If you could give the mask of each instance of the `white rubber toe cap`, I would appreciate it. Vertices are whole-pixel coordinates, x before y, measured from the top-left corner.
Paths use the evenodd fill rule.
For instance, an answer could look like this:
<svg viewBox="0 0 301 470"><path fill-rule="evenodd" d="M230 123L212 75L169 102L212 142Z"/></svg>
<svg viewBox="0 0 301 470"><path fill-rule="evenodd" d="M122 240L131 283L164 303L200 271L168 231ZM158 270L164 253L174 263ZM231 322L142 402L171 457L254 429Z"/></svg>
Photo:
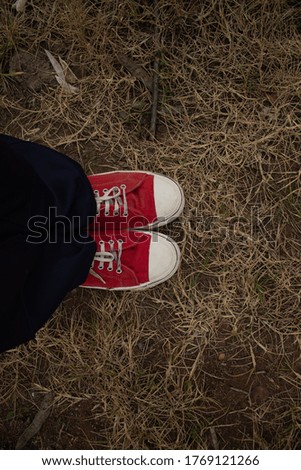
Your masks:
<svg viewBox="0 0 301 470"><path fill-rule="evenodd" d="M158 221L155 225L160 226L170 222L179 216L183 210L185 202L183 192L180 186L173 180L168 177L156 174L154 176L154 198Z"/></svg>
<svg viewBox="0 0 301 470"><path fill-rule="evenodd" d="M180 262L180 251L178 245L170 238L163 234L157 233L152 233L152 240L150 244L149 261L149 282L151 286L153 286L169 279L178 269Z"/></svg>

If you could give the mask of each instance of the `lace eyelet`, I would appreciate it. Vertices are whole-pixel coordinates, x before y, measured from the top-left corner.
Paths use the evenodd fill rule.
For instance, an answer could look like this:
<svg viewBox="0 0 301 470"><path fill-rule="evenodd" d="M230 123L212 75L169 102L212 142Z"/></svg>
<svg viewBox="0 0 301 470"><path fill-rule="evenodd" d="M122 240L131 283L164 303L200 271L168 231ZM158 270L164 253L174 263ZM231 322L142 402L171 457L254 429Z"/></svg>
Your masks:
<svg viewBox="0 0 301 470"><path fill-rule="evenodd" d="M114 269L112 267L108 267L107 270L108 271L110 272Z"/></svg>
<svg viewBox="0 0 301 470"><path fill-rule="evenodd" d="M128 215L128 212L124 212L123 215L125 217L129 216Z"/></svg>
<svg viewBox="0 0 301 470"><path fill-rule="evenodd" d="M122 273L122 269L120 268L119 267L116 271L117 274L121 274Z"/></svg>
<svg viewBox="0 0 301 470"><path fill-rule="evenodd" d="M103 193L107 193L108 191L107 187L106 189L105 187L103 190Z"/></svg>
<svg viewBox="0 0 301 470"><path fill-rule="evenodd" d="M121 239L119 239L116 241L120 244L123 244L125 242Z"/></svg>
<svg viewBox="0 0 301 470"><path fill-rule="evenodd" d="M107 210L105 213L105 216L109 216L109 212Z"/></svg>
<svg viewBox="0 0 301 470"><path fill-rule="evenodd" d="M120 187L122 189L126 189L126 185L125 184L121 184Z"/></svg>
<svg viewBox="0 0 301 470"><path fill-rule="evenodd" d="M110 241L109 239L109 244L112 245L114 245L114 241L111 239Z"/></svg>
<svg viewBox="0 0 301 470"><path fill-rule="evenodd" d="M119 214L119 211L114 211L113 215L116 216L120 215Z"/></svg>

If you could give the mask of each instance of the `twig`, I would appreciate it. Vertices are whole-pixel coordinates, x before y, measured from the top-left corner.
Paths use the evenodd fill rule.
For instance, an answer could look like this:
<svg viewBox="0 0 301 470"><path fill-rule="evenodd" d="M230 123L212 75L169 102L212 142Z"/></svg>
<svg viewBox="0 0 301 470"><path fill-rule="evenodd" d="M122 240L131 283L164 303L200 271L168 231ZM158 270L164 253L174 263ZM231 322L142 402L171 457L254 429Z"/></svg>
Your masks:
<svg viewBox="0 0 301 470"><path fill-rule="evenodd" d="M45 396L41 404L41 406L34 418L32 422L19 438L16 445L16 450L23 449L30 439L36 435L40 430L42 426L48 417L50 413L50 411L54 396L53 392L48 392Z"/></svg>
<svg viewBox="0 0 301 470"><path fill-rule="evenodd" d="M154 63L154 76L153 81L152 102L151 123L150 128L151 138L155 140L156 130L157 116L158 102L159 90L158 92L159 74L159 59L160 58L156 57Z"/></svg>
<svg viewBox="0 0 301 470"><path fill-rule="evenodd" d="M217 438L217 434L216 433L215 428L211 427L210 430L213 446L214 451L215 450L219 450L219 446Z"/></svg>
<svg viewBox="0 0 301 470"><path fill-rule="evenodd" d="M159 39L158 41L159 36L158 15L158 4L157 0L154 2L155 20L155 28L154 35L156 51L156 56L154 62L153 86L152 89L152 103L151 118L150 131L151 139L154 140L156 136L157 112L158 108L159 86Z"/></svg>

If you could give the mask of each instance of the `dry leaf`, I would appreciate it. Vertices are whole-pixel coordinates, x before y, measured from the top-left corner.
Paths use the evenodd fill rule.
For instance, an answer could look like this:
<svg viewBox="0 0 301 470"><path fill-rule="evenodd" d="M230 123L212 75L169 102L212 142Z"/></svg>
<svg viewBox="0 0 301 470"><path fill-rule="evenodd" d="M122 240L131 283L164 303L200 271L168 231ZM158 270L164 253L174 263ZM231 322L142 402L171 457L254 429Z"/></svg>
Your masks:
<svg viewBox="0 0 301 470"><path fill-rule="evenodd" d="M76 83L78 82L78 78L76 76L70 68L68 64L60 57L59 56L59 61L62 67L66 80L72 84Z"/></svg>
<svg viewBox="0 0 301 470"><path fill-rule="evenodd" d="M27 0L17 0L13 5L13 9L14 7L17 11L18 12L23 12L25 9L26 4Z"/></svg>
<svg viewBox="0 0 301 470"><path fill-rule="evenodd" d="M55 77L57 81L61 86L64 92L69 93L76 93L79 91L78 88L66 82L66 80L61 78L61 77L56 75Z"/></svg>
<svg viewBox="0 0 301 470"><path fill-rule="evenodd" d="M67 82L66 75L68 74L69 78L71 77L70 81L74 82L77 81L77 77L75 75L70 69L68 65L65 61L59 57L60 63L57 61L50 51L46 50L45 51L52 66L56 73L55 77L57 81L61 86L64 92L69 93L76 93L79 91L77 87L71 85Z"/></svg>

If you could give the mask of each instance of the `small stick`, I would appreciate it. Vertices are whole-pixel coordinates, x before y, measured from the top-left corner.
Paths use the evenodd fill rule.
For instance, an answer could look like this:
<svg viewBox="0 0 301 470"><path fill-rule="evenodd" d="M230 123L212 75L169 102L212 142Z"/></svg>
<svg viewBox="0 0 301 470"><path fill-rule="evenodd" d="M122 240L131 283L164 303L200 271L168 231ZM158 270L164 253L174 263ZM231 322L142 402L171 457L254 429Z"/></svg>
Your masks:
<svg viewBox="0 0 301 470"><path fill-rule="evenodd" d="M153 81L152 102L151 120L150 131L152 140L154 140L156 135L157 112L158 106L158 98L159 94L158 90L159 74L159 59L160 58L156 57L154 63L154 74Z"/></svg>
<svg viewBox="0 0 301 470"><path fill-rule="evenodd" d="M151 118L150 131L151 139L154 140L156 136L157 110L158 108L158 102L159 92L158 88L159 80L159 47L158 43L159 43L158 39L159 35L158 16L158 4L157 0L154 1L155 24L154 39L156 50L156 56L154 62L153 86L152 89L152 103Z"/></svg>
<svg viewBox="0 0 301 470"><path fill-rule="evenodd" d="M16 450L23 449L30 439L36 435L40 430L42 426L48 417L49 416L54 396L53 392L48 392L45 396L42 401L41 406L34 418L31 424L27 427L23 433L19 438L16 445Z"/></svg>
<svg viewBox="0 0 301 470"><path fill-rule="evenodd" d="M219 446L217 438L217 434L216 433L215 428L211 427L210 430L213 446L214 451L215 450L219 450Z"/></svg>

